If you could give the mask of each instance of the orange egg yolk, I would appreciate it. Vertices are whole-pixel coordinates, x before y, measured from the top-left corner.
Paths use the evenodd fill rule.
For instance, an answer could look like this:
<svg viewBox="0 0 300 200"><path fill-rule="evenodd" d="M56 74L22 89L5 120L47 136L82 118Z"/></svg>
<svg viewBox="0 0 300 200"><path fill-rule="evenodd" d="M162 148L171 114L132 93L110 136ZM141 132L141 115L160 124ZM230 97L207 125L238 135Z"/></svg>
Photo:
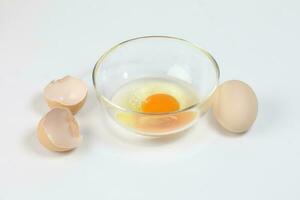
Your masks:
<svg viewBox="0 0 300 200"><path fill-rule="evenodd" d="M142 104L142 111L145 112L159 113L162 112L171 112L179 110L180 105L179 104L177 100L173 97L167 94L155 94L148 97L147 98Z"/></svg>

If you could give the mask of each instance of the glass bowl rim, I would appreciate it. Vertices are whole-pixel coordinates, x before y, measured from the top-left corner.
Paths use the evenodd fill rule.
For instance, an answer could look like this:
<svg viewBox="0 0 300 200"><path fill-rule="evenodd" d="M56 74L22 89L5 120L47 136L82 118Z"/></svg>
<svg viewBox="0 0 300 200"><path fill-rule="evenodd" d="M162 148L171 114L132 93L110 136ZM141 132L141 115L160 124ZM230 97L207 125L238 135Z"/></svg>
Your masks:
<svg viewBox="0 0 300 200"><path fill-rule="evenodd" d="M178 37L161 35L151 35L149 36L145 36L132 38L119 43L115 45L105 52L102 55L98 60L95 65L93 69L92 76L93 84L98 100L102 100L109 104L111 106L123 112L125 112L146 115L167 115L179 113L189 110L202 105L205 105L208 100L212 97L218 86L219 82L220 74L220 70L218 65L215 59L214 58L208 51L189 41ZM195 48L201 52L212 62L214 69L216 72L216 81L213 88L205 99L196 103L173 112L159 112L161 113L147 112L136 111L129 109L125 108L114 103L102 94L101 90L97 87L96 80L96 74L105 58L120 47L124 45L125 44L138 40L149 39L149 38L172 39L176 41L177 42L182 42L190 46L191 47Z"/></svg>

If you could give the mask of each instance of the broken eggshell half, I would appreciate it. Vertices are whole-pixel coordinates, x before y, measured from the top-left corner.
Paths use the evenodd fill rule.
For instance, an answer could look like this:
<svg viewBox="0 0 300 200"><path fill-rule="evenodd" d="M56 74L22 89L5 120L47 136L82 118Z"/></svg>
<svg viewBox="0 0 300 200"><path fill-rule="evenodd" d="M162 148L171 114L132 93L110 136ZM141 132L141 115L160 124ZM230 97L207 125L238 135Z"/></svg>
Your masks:
<svg viewBox="0 0 300 200"><path fill-rule="evenodd" d="M86 99L88 90L86 84L81 80L77 78L70 76L65 76L63 78L51 81L45 88L44 91L44 97L46 100L50 108L59 107L64 107L70 109L70 111L74 114L78 112L84 104Z"/></svg>
<svg viewBox="0 0 300 200"><path fill-rule="evenodd" d="M74 149L80 145L82 138L80 134L78 123L72 114L69 109L61 107L56 107L49 111L40 121L38 125L38 138L41 144L48 149L52 151L56 151L60 152L67 151Z"/></svg>

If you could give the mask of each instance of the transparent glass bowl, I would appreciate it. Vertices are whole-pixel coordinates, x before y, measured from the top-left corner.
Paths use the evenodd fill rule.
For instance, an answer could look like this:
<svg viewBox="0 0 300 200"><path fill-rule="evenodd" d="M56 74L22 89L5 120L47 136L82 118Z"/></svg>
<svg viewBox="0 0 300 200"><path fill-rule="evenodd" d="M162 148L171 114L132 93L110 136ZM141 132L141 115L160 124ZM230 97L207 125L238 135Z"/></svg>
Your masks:
<svg viewBox="0 0 300 200"><path fill-rule="evenodd" d="M167 36L146 36L127 40L113 47L100 57L95 66L93 72L93 81L98 99L102 102L106 110L114 120L123 126L135 132L145 135L158 136L170 134L185 130L194 124L200 116L206 112L210 106L213 94L218 85L219 77L219 68L213 57L205 50L185 40L179 38ZM111 100L116 91L123 85L134 80L149 77L165 78L170 77L186 82L192 86L197 94L199 101L194 104L174 112L162 113L147 113L134 111L124 107L114 104Z"/></svg>

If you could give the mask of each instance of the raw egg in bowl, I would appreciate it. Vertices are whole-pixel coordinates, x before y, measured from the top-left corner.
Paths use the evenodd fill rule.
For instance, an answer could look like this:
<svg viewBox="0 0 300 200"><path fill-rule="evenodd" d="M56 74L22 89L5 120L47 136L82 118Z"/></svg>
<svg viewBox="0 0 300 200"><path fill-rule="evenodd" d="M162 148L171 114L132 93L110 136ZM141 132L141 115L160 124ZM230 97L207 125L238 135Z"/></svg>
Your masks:
<svg viewBox="0 0 300 200"><path fill-rule="evenodd" d="M113 47L100 57L95 66L93 72L93 81L97 96L113 119L123 126L140 134L154 136L158 136L171 134L182 131L190 127L207 111L211 104L213 94L218 85L219 77L219 69L217 64L213 57L205 50L185 40L179 38L167 36L146 36L127 40Z"/></svg>

